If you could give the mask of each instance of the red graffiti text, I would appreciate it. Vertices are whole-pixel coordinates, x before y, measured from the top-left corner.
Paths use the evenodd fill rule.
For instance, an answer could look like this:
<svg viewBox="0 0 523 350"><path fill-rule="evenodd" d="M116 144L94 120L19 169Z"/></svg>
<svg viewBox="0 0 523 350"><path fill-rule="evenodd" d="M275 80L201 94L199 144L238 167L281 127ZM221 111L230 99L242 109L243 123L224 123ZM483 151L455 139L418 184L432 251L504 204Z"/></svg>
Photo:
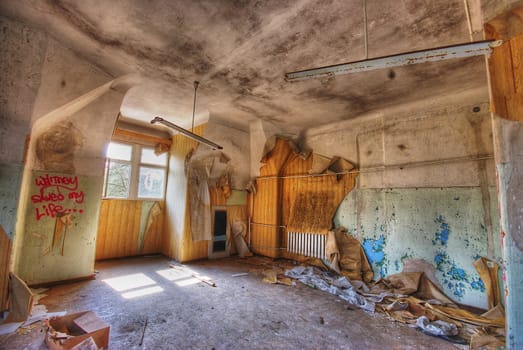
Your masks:
<svg viewBox="0 0 523 350"><path fill-rule="evenodd" d="M31 195L31 199L32 203L37 205L35 208L35 215L37 221L45 217L53 218L60 217L68 213L83 213L83 209L77 207L84 203L85 196L84 191L80 190L77 176L54 176L47 174L36 177L34 183L38 189L38 192Z"/></svg>

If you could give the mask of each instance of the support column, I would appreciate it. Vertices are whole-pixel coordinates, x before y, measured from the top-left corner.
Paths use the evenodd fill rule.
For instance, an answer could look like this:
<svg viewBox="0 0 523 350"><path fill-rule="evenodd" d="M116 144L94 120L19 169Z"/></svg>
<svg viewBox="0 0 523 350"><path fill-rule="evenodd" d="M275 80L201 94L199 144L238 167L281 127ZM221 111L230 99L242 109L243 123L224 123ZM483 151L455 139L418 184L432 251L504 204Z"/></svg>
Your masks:
<svg viewBox="0 0 523 350"><path fill-rule="evenodd" d="M494 19L485 25L486 36L490 39L504 40L504 44L495 49L488 61L490 83L492 119L495 157L498 185L498 197L501 222L501 235L503 250L503 273L505 288L504 292L506 313L506 340L508 349L523 349L523 186L523 33L523 5L509 11Z"/></svg>
<svg viewBox="0 0 523 350"><path fill-rule="evenodd" d="M505 288L504 292L506 312L507 349L518 349L523 348L523 224L523 122L505 120L493 115L493 129L495 140L495 152L498 186L499 193L498 197L501 220L501 235L503 251L503 276Z"/></svg>

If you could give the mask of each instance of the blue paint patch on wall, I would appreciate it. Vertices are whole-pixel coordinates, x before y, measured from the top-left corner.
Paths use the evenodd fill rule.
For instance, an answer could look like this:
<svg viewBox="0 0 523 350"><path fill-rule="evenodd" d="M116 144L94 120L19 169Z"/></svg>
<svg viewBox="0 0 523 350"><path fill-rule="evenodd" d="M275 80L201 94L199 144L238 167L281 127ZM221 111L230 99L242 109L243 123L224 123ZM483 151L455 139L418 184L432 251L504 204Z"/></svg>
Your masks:
<svg viewBox="0 0 523 350"><path fill-rule="evenodd" d="M369 238L365 238L362 244L362 246L368 259L370 264L378 268L382 277L386 276L388 273L388 269L385 263L386 262L384 249L385 245L385 238L382 234L379 238L375 239Z"/></svg>
<svg viewBox="0 0 523 350"><path fill-rule="evenodd" d="M470 282L471 287L475 290L478 290L482 292L485 292L486 290L485 286L483 282L480 278L476 278L478 279L473 279L471 283Z"/></svg>
<svg viewBox="0 0 523 350"><path fill-rule="evenodd" d="M436 265L436 269L442 273L443 277L443 283L452 293L452 294L460 299L464 297L468 286L474 290L485 292L485 287L483 281L478 277L472 277L462 268L457 265L454 260L450 258L446 252L438 252L435 256L434 261Z"/></svg>
<svg viewBox="0 0 523 350"><path fill-rule="evenodd" d="M435 237L432 241L432 244L435 245L439 242L440 242L442 246L447 246L448 241L450 233L450 227L448 223L447 223L442 215L439 215L435 220L435 222L440 224L440 229L435 233Z"/></svg>

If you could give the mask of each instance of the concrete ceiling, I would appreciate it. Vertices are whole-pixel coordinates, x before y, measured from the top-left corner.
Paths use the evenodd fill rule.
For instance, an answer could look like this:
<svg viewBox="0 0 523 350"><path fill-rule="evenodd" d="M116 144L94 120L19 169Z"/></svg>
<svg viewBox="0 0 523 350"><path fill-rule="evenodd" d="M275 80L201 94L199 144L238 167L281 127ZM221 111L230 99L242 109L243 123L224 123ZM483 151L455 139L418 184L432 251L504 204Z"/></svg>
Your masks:
<svg viewBox="0 0 523 350"><path fill-rule="evenodd" d="M201 82L198 92L198 114L200 122L210 117L247 130L249 122L258 118L271 123L285 131L298 132L309 127L352 118L367 112L441 95L477 88L486 84L484 61L482 57L452 60L384 70L292 83L284 81L284 72L364 59L363 0L267 0L263 1L203 0L182 1L168 0L77 1L73 0L18 0L0 2L0 13L43 29L59 41L115 77L134 72L145 78L126 95L121 109L125 116L147 121L158 114L186 126L190 125L194 79ZM369 57L373 57L468 42L470 38L463 0L367 0L368 36Z"/></svg>

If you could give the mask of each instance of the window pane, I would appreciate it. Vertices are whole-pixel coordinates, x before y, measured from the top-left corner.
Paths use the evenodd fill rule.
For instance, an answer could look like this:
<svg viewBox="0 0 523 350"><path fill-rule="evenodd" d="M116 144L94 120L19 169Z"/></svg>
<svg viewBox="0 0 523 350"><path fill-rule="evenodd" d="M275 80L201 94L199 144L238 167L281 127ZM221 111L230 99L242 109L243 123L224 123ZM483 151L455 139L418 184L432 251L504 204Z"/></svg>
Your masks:
<svg viewBox="0 0 523 350"><path fill-rule="evenodd" d="M111 142L110 141L107 151L106 157L114 159L129 161L131 160L132 150L132 146L130 145L123 144Z"/></svg>
<svg viewBox="0 0 523 350"><path fill-rule="evenodd" d="M144 147L142 148L141 159L141 163L156 165L161 165L165 166L167 163L167 153L164 153L158 156L154 153L154 149L150 148L146 148Z"/></svg>
<svg viewBox="0 0 523 350"><path fill-rule="evenodd" d="M144 167L140 167L138 193L138 197L145 198L163 198L164 187L165 177L165 170L163 169Z"/></svg>
<svg viewBox="0 0 523 350"><path fill-rule="evenodd" d="M131 165L126 163L110 162L109 167L107 174L107 178L106 197L127 198L129 195L129 190L131 170Z"/></svg>

